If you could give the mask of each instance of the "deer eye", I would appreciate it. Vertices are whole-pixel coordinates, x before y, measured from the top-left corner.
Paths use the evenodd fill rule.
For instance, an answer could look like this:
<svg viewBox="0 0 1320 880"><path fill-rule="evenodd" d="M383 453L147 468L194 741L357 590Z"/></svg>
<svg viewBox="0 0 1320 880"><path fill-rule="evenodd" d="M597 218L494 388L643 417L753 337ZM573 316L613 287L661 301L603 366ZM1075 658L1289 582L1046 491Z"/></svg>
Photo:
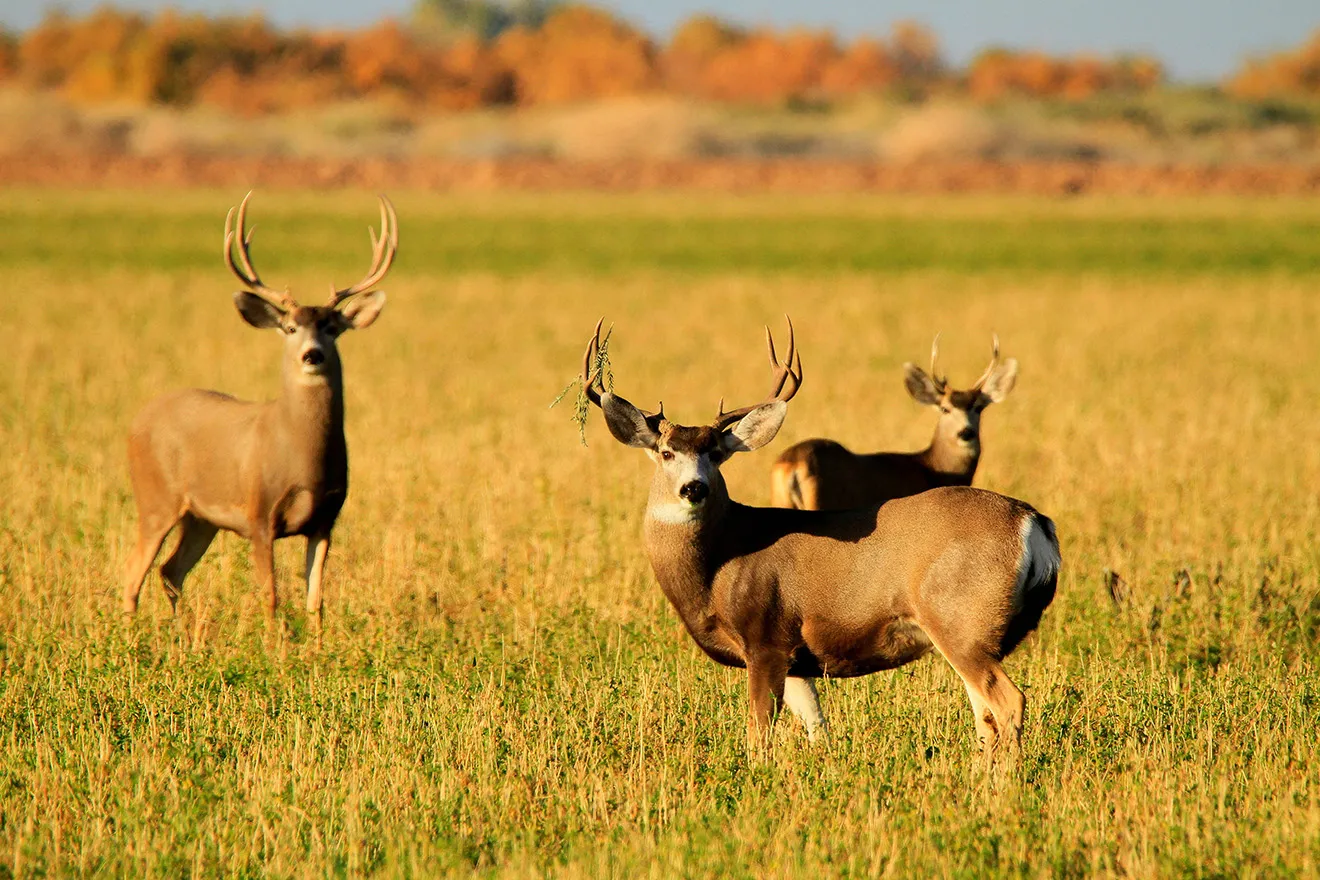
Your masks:
<svg viewBox="0 0 1320 880"><path fill-rule="evenodd" d="M666 449L661 451L660 455L661 455L662 460L667 461L671 460L675 457L672 451Z"/></svg>
<svg viewBox="0 0 1320 880"><path fill-rule="evenodd" d="M297 330L297 325L286 325L284 329L285 329L286 334L293 335Z"/></svg>

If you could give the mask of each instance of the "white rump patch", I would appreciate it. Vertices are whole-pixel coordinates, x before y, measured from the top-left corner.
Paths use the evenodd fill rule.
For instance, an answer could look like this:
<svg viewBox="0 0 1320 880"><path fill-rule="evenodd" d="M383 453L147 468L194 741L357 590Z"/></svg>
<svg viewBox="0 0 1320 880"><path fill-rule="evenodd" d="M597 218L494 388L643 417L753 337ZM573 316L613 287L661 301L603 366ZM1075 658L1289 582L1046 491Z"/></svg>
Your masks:
<svg viewBox="0 0 1320 880"><path fill-rule="evenodd" d="M1057 575L1061 565L1061 558L1056 541L1042 525L1035 513L1023 517L1020 529L1023 549L1019 562L1017 578L1013 595L1015 609L1019 610L1023 607L1026 594L1044 584Z"/></svg>

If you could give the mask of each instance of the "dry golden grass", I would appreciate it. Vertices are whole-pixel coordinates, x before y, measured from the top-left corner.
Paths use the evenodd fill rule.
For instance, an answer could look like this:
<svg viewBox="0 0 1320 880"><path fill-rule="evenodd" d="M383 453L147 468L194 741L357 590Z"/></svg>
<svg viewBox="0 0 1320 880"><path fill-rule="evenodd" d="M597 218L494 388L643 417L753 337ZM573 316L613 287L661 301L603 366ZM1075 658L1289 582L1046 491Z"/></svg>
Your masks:
<svg viewBox="0 0 1320 880"><path fill-rule="evenodd" d="M1314 295L1320 215L1311 204L883 201L537 197L478 202L401 196L403 246L381 322L344 340L352 485L330 560L325 649L307 642L296 575L302 547L285 541L278 554L285 633L264 635L244 543L223 535L189 580L177 626L153 575L136 625L118 621L118 573L134 527L122 442L132 413L155 393L192 384L260 398L277 390L278 345L234 315L217 242L231 194L53 194L0 193L0 263L8 289L0 316L0 740L0 874L394 874L609 875L1309 875L1320 864L1319 447L1313 440L1320 389L1320 308ZM650 464L592 423L583 449L564 409L550 410L599 314L616 322L612 355L619 391L687 422L711 417L717 399L759 398L765 378L759 327L787 310L797 323L807 379L774 446L726 466L734 498L764 503L774 453L805 436L828 435L861 449L916 448L933 423L902 391L900 363L924 358L936 329L953 379L978 373L993 329L1023 366L1016 392L986 414L980 485L1025 498L1057 520L1066 567L1043 627L1007 664L1029 697L1024 759L1012 778L989 781L974 773L972 723L960 683L938 657L895 672L825 686L832 742L813 750L788 718L768 765L744 754L742 677L699 657L654 584L638 538ZM363 268L368 195L257 194L252 209L263 276L312 297ZM834 263L820 231L876 249L861 265ZM1047 254L1056 242L1075 242L1078 271ZM1120 574L1128 598L1111 601L1106 570ZM1253 258L1263 241L1288 244L1267 261ZM884 247L894 230L905 233L905 254Z"/></svg>

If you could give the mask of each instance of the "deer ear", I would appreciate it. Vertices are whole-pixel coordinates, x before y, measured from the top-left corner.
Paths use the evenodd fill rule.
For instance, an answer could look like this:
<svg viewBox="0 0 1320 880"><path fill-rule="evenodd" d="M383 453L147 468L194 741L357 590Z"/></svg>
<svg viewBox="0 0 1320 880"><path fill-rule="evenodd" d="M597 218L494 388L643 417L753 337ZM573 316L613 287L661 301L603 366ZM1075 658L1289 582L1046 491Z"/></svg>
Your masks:
<svg viewBox="0 0 1320 880"><path fill-rule="evenodd" d="M258 296L249 292L236 292L233 298L236 306L241 316L250 326L260 329L273 329L281 326L283 313L272 304Z"/></svg>
<svg viewBox="0 0 1320 880"><path fill-rule="evenodd" d="M378 317L385 303L386 297L383 291L371 291L352 298L338 311L343 323L344 329L364 329L372 324Z"/></svg>
<svg viewBox="0 0 1320 880"><path fill-rule="evenodd" d="M934 406L940 404L941 396L932 379L924 370L912 363L904 363L904 376L905 386L910 396L919 403L930 406Z"/></svg>
<svg viewBox="0 0 1320 880"><path fill-rule="evenodd" d="M660 436L648 424L643 413L625 399L606 391L601 396L601 405L609 430L616 440L631 447L655 450Z"/></svg>
<svg viewBox="0 0 1320 880"><path fill-rule="evenodd" d="M995 369L982 385L981 393L991 401L997 403L1001 401L1011 392L1015 385L1018 368L1018 362L1013 358L1007 359Z"/></svg>
<svg viewBox="0 0 1320 880"><path fill-rule="evenodd" d="M765 445L775 438L782 425L787 413L787 402L775 400L758 406L741 419L729 430L722 435L722 445L727 453L752 451Z"/></svg>

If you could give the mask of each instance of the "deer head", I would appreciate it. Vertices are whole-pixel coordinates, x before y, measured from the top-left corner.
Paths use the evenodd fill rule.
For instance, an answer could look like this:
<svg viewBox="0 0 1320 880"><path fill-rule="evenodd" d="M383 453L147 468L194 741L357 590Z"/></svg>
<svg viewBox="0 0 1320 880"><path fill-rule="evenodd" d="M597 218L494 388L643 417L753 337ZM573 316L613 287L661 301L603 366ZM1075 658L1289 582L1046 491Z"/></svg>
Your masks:
<svg viewBox="0 0 1320 880"><path fill-rule="evenodd" d="M588 399L602 409L610 433L622 444L644 450L657 466L649 509L650 516L669 522L695 522L701 520L709 507L727 502L727 493L719 466L735 453L754 450L772 441L780 428L787 413L787 404L799 389L802 378L800 355L796 353L791 320L787 353L782 364L777 357L770 329L765 329L773 375L770 393L763 402L725 413L722 399L714 421L704 426L683 426L666 419L662 403L656 412L643 411L619 395L597 388L600 372L595 369L602 321L597 324L584 356L582 378Z"/></svg>
<svg viewBox="0 0 1320 880"><path fill-rule="evenodd" d="M224 245L225 261L247 290L234 293L234 302L242 318L254 328L278 330L285 338L285 373L304 382L313 383L340 376L341 367L336 342L339 335L350 329L364 329L372 324L380 314L386 299L384 292L372 289L388 273L397 252L398 242L397 218L393 206L385 196L380 196L381 235L369 227L373 253L371 267L361 281L345 289L333 289L328 303L323 306L301 306L287 290L276 290L264 285L254 267L250 253L251 232L246 229L245 219L250 191L236 209L231 209L226 218Z"/></svg>
<svg viewBox="0 0 1320 880"><path fill-rule="evenodd" d="M932 345L930 373L909 362L904 365L906 387L911 397L919 403L937 408L941 414L936 429L936 441L979 451L979 430L981 413L990 404L1002 401L1014 387L1018 368L1017 359L1010 358L1001 362L999 356L999 339L994 335L992 359L983 373L969 389L958 390L951 387L946 376L940 376L936 371L939 337L938 333Z"/></svg>

